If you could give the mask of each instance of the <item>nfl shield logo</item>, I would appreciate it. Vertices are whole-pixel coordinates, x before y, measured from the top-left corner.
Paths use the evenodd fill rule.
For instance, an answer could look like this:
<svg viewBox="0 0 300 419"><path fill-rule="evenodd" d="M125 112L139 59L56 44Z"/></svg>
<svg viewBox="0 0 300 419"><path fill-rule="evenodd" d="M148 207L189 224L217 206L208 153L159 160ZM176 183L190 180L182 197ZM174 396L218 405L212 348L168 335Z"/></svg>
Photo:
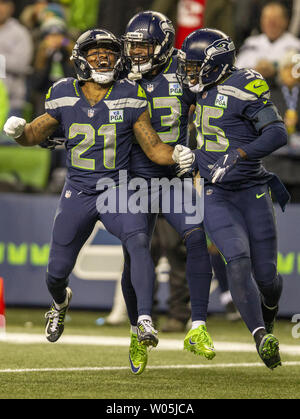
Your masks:
<svg viewBox="0 0 300 419"><path fill-rule="evenodd" d="M68 199L71 197L72 193L70 190L67 190L65 193L65 198Z"/></svg>
<svg viewBox="0 0 300 419"><path fill-rule="evenodd" d="M95 113L94 109L90 108L89 110L88 108L88 117L91 118L93 117Z"/></svg>
<svg viewBox="0 0 300 419"><path fill-rule="evenodd" d="M152 84L148 84L147 87L148 88L146 88L149 93L153 91L154 89L154 85Z"/></svg>

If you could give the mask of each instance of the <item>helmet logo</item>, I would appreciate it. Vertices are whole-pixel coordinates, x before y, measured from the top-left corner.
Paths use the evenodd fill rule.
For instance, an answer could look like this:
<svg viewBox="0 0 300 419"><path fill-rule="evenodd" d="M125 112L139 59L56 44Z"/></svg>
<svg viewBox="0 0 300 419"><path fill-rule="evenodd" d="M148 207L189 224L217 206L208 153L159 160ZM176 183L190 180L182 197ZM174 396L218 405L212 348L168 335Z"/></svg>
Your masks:
<svg viewBox="0 0 300 419"><path fill-rule="evenodd" d="M220 39L222 40L217 40L207 47L205 51L206 55L210 57L235 50L235 48L234 44L231 40L227 39Z"/></svg>

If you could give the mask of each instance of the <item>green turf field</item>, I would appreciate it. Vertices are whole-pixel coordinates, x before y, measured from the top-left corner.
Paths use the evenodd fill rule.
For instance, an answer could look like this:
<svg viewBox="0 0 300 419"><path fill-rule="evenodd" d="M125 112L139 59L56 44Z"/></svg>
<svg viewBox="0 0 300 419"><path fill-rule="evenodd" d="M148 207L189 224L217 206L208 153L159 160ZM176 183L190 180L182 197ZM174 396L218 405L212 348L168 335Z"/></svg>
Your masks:
<svg viewBox="0 0 300 419"><path fill-rule="evenodd" d="M160 399L249 398L300 398L300 340L292 337L292 327L295 325L287 320L278 320L275 333L281 343L283 366L271 371L264 366L256 353L252 339L242 322L230 323L221 316L211 316L208 320L209 330L215 342L217 355L213 361L208 361L181 350L184 334L172 334L160 333L160 345L150 352L148 367L142 376L134 376L130 371L128 365L128 325L115 327L103 325L98 327L94 321L102 314L94 312L70 310L65 332L60 341L55 344L47 343L43 334L43 320L44 310L14 309L7 309L7 341L0 342L0 399L46 399Z"/></svg>

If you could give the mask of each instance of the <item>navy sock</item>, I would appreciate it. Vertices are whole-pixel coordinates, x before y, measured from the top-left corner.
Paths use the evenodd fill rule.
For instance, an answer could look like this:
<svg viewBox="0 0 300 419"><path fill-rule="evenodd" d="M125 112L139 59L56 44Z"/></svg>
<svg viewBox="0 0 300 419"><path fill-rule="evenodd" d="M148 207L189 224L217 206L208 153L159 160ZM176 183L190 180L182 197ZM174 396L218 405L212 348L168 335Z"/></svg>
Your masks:
<svg viewBox="0 0 300 419"><path fill-rule="evenodd" d="M130 265L130 257L127 249L123 245L124 262L124 266L123 270L121 283L123 295L127 309L129 319L132 326L137 326L138 315L137 306L137 301L136 294L131 282Z"/></svg>
<svg viewBox="0 0 300 419"><path fill-rule="evenodd" d="M268 286L265 284L259 284L259 289L262 295L263 300L264 304L268 307L273 307L277 306L282 293L283 284L283 280L280 274L277 274L275 277L273 283Z"/></svg>
<svg viewBox="0 0 300 419"><path fill-rule="evenodd" d="M251 333L256 329L261 327L265 327L262 315L260 295L251 275L251 262L250 258L244 257L227 263L227 274L229 286L233 301L240 313L243 320Z"/></svg>
<svg viewBox="0 0 300 419"><path fill-rule="evenodd" d="M191 301L192 321L201 320L206 321L208 308L209 296L212 274L210 260L207 248L205 232L200 229L196 229L186 235L185 242L187 250L186 267L186 273L190 294Z"/></svg>
<svg viewBox="0 0 300 419"><path fill-rule="evenodd" d="M66 297L66 286L67 288L69 282L68 278L60 278L62 279L55 278L48 273L46 275L46 283L49 291L54 300L57 304L61 304L65 301Z"/></svg>
<svg viewBox="0 0 300 419"><path fill-rule="evenodd" d="M155 270L150 251L149 238L146 233L139 233L127 239L125 245L130 258L130 277L132 286L135 292L137 303L137 309L138 315L147 315L151 316L153 303L153 295L155 279ZM122 286L126 288L125 293L128 299L127 303L133 304L133 294L128 285L128 281L124 280Z"/></svg>

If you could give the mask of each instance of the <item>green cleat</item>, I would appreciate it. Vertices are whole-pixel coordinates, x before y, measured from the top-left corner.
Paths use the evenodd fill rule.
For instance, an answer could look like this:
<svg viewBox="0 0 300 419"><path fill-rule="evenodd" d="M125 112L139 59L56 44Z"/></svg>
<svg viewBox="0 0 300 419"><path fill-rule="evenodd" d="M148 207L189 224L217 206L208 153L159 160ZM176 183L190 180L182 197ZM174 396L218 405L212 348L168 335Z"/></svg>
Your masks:
<svg viewBox="0 0 300 419"><path fill-rule="evenodd" d="M202 325L195 329L191 329L186 336L184 340L184 349L185 349L197 355L201 355L210 360L214 358L216 354L214 347L213 342L209 334L208 334L206 326Z"/></svg>
<svg viewBox="0 0 300 419"><path fill-rule="evenodd" d="M133 374L138 375L142 374L146 367L148 359L147 346L143 345L138 342L137 334L135 334L131 332L131 339L129 351L129 359L131 371Z"/></svg>
<svg viewBox="0 0 300 419"><path fill-rule="evenodd" d="M281 360L279 352L279 342L277 338L271 334L267 334L263 336L259 345L257 345L257 350L260 357L267 367L272 370L277 367L281 365Z"/></svg>

